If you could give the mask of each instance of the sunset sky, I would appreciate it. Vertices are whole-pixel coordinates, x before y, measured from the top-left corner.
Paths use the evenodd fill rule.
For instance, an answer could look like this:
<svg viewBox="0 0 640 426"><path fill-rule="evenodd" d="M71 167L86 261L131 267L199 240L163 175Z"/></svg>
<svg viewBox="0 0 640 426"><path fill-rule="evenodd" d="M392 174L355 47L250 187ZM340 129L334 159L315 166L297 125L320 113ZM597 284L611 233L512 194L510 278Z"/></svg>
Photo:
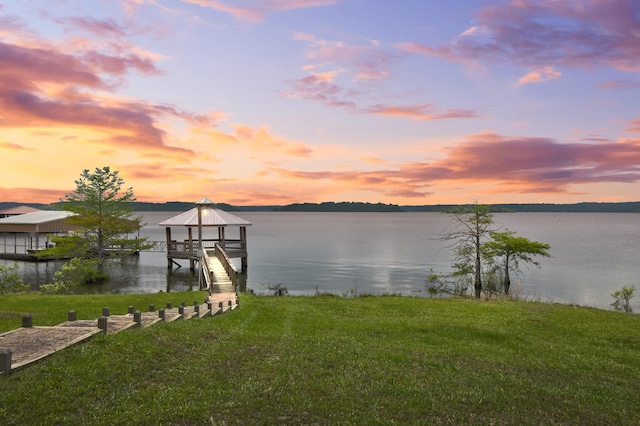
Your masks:
<svg viewBox="0 0 640 426"><path fill-rule="evenodd" d="M570 203L586 201L640 201L640 0L0 0L0 201L52 203L73 189L82 170L105 166L117 170L141 202L196 201L203 197L236 205L264 205L332 201L358 201L415 205L449 203Z"/></svg>

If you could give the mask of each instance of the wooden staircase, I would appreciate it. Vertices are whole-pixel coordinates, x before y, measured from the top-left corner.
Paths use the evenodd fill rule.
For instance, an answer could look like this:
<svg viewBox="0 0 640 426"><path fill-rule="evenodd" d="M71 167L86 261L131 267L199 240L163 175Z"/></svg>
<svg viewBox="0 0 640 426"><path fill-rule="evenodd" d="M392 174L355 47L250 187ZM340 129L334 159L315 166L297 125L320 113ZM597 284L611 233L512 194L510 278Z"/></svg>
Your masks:
<svg viewBox="0 0 640 426"><path fill-rule="evenodd" d="M221 293L234 292L236 291L235 286L224 267L221 261L216 257L209 257L209 270L212 277L211 284L210 293Z"/></svg>

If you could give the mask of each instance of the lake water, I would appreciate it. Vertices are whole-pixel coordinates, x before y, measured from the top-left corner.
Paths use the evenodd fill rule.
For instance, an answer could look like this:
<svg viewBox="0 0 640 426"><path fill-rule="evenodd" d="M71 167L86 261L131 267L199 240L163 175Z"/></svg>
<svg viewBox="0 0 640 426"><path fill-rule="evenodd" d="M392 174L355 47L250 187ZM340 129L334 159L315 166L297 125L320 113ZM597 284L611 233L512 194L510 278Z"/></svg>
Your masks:
<svg viewBox="0 0 640 426"><path fill-rule="evenodd" d="M425 281L430 271L446 273L451 271L451 257L446 243L440 240L441 235L451 230L450 217L439 213L308 213L286 212L238 212L234 214L254 223L248 230L249 265L246 279L247 287L257 292L266 292L269 285L281 284L287 287L290 294L314 294L316 290L340 294L351 292L376 294L399 293L405 295L426 296ZM544 301L567 303L610 309L611 293L626 285L635 284L640 272L640 214L574 213L514 213L493 215L497 226L508 228L529 239L550 244L552 257L540 259L541 268L524 269L520 277L522 295ZM184 267L168 270L165 252L142 252L138 258L130 258L115 262L110 267L112 282L91 289L97 292L123 293L192 290L198 287L197 277L189 269L188 261L179 261ZM19 263L24 280L35 286L50 281L61 262ZM141 212L145 225L141 234L156 242L165 240L165 229L156 224L180 212ZM178 240L186 238L186 230L174 228L171 235ZM236 229L229 228L227 238L237 238ZM638 297L634 301L634 311L640 312ZM11 265L11 261L0 260L0 264Z"/></svg>

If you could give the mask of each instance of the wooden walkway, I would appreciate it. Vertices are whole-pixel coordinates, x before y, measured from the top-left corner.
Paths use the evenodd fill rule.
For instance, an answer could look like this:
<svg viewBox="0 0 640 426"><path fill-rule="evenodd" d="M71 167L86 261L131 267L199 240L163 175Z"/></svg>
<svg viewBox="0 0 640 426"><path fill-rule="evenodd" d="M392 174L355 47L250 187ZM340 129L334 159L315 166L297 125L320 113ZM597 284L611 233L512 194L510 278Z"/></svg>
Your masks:
<svg viewBox="0 0 640 426"><path fill-rule="evenodd" d="M237 308L239 301L236 292L213 293L201 304L196 301L190 306L181 303L177 307L168 302L165 308L156 310L155 306L150 306L148 312L135 311L130 307L128 313L123 315L110 315L108 308L104 308L102 314L98 319L90 320L76 320L74 311L70 311L68 315L68 321L52 327L32 326L30 316L23 317L23 327L4 333L0 334L0 374L6 374L25 367L60 350L84 341L100 333L112 334L136 327L148 327L160 322L169 322L182 319L203 318L221 314Z"/></svg>
<svg viewBox="0 0 640 426"><path fill-rule="evenodd" d="M209 270L211 271L213 278L211 285L212 288L210 290L213 294L235 292L235 287L231 280L222 263L217 257L209 257Z"/></svg>

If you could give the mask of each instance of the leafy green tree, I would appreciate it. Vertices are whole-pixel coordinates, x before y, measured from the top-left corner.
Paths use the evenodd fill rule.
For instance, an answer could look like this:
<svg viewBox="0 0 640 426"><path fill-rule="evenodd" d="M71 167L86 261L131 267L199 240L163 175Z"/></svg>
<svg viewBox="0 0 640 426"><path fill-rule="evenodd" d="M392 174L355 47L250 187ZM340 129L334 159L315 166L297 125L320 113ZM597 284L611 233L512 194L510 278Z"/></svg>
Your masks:
<svg viewBox="0 0 640 426"><path fill-rule="evenodd" d="M488 234L492 231L493 219L489 206L481 205L477 203L470 206L462 207L447 211L452 217L452 224L456 229L444 235L442 239L448 241L454 241L452 246L455 256L454 267L457 271L454 275L473 275L473 279L475 294L475 298L480 298L482 290L482 246Z"/></svg>
<svg viewBox="0 0 640 426"><path fill-rule="evenodd" d="M74 213L67 221L78 228L72 235L52 238L55 243L54 248L43 251L42 256L54 255L96 260L95 266L99 273L104 275L104 264L110 256L130 254L147 246L145 238L130 237L138 232L142 226L139 218L132 217L134 213L132 203L136 201L132 187L122 191L124 180L118 176L119 172L106 167L98 168L92 173L86 168L76 182L76 190L66 194L61 200L61 208ZM96 276L90 280L96 281Z"/></svg>
<svg viewBox="0 0 640 426"><path fill-rule="evenodd" d="M510 275L511 272L517 274L521 271L520 267L523 263L540 267L534 256L550 257L548 251L550 247L548 244L532 241L526 238L518 236L513 231L507 230L503 232L490 231L491 240L482 245L482 251L485 258L491 263L501 270L503 282L504 293L509 294L511 282Z"/></svg>

